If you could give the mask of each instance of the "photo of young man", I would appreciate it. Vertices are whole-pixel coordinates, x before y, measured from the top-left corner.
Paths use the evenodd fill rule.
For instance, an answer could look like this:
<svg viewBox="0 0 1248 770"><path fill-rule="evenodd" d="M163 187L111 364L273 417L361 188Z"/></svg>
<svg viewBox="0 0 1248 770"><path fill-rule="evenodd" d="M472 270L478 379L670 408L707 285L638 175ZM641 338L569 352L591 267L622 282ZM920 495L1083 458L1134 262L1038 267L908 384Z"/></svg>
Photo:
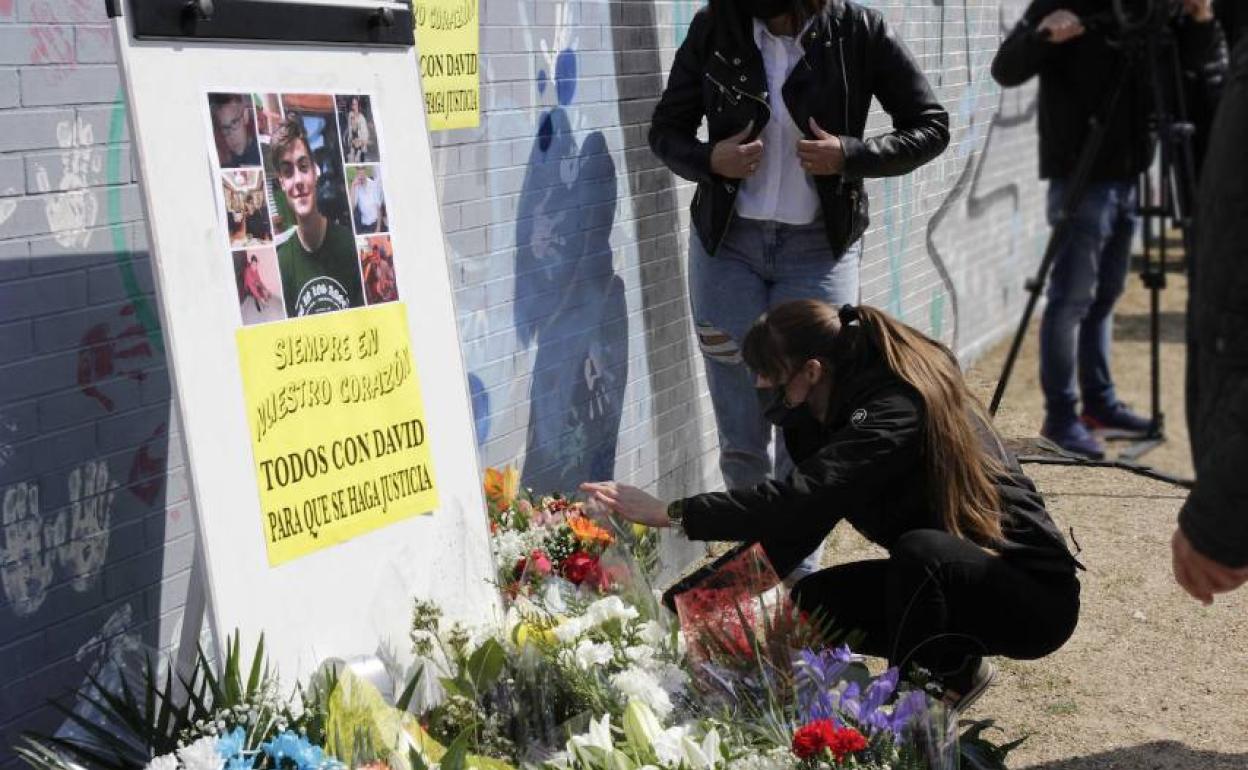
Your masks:
<svg viewBox="0 0 1248 770"><path fill-rule="evenodd" d="M386 223L386 213L379 166L356 166L348 167L349 191L356 235L365 235L384 232L388 230Z"/></svg>
<svg viewBox="0 0 1248 770"><path fill-rule="evenodd" d="M255 125L252 97L248 94L236 93L209 93L208 98L220 168L256 167L261 165L261 158Z"/></svg>
<svg viewBox="0 0 1248 770"><path fill-rule="evenodd" d="M287 316L293 317L339 310L363 305L364 301L358 261L356 257L354 237L349 227L333 221L321 211L318 202L318 179L321 174L302 117L288 108L287 114L271 135L269 153L278 184L293 221L293 228L277 249Z"/></svg>

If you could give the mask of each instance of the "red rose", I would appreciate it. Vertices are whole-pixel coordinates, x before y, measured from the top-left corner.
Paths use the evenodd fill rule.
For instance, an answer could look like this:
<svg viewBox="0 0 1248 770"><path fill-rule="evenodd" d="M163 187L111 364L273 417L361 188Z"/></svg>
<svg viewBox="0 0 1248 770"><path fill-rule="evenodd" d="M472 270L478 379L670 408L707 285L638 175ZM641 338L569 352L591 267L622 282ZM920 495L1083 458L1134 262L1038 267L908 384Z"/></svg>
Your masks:
<svg viewBox="0 0 1248 770"><path fill-rule="evenodd" d="M836 729L832 721L824 719L812 722L798 728L793 737L792 748L793 753L800 759L810 759L816 757L825 749L829 748L836 735Z"/></svg>
<svg viewBox="0 0 1248 770"><path fill-rule="evenodd" d="M588 578L592 577L597 578L599 572L597 560L581 550L571 554L563 563L563 574L572 583L579 586Z"/></svg>
<svg viewBox="0 0 1248 770"><path fill-rule="evenodd" d="M838 762L848 755L868 748L868 743L865 737L853 727L843 727L835 729L833 738L829 743L828 747L832 752Z"/></svg>

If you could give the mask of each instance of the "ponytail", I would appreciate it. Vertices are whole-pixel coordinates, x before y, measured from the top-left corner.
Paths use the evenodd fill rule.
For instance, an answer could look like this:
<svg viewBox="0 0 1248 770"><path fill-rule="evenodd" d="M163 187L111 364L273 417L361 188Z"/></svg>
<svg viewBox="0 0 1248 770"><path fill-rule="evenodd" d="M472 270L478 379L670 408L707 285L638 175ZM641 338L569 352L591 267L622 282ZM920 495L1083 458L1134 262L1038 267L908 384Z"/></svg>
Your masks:
<svg viewBox="0 0 1248 770"><path fill-rule="evenodd" d="M998 461L983 450L975 425L978 420L988 424L981 403L968 391L955 357L947 347L872 307L860 306L854 310L862 332L890 370L919 393L925 408L925 459L930 495L948 531L984 546L991 546L1003 539L1000 519L1001 500L993 477L1003 471Z"/></svg>

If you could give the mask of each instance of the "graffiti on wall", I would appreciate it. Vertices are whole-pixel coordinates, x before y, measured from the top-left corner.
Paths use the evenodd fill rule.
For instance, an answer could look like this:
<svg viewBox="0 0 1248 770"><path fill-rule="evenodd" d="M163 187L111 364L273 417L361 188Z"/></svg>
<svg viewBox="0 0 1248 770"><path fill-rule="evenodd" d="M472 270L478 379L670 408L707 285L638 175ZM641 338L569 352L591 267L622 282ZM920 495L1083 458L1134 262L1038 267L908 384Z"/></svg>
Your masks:
<svg viewBox="0 0 1248 770"><path fill-rule="evenodd" d="M613 476L628 364L628 319L622 279L614 272L614 256L609 239L618 208L615 161L600 130L578 135L572 125L579 72L567 4L558 4L553 36L540 44L544 66L538 71L536 87L540 98L553 96L554 103L540 115L527 164L517 211L513 322L521 345L534 347L529 402L529 415L522 475L524 485L541 490L570 490L583 480Z"/></svg>
<svg viewBox="0 0 1248 770"><path fill-rule="evenodd" d="M16 380L35 379L35 386L21 389L13 402L0 404L0 414L26 413L28 422L24 429L16 418L1 418L0 465L0 645L11 645L0 661L0 679L10 683L14 711L0 708L0 745L26 730L73 735L69 721L45 705L49 698L63 696L85 686L92 676L108 688L120 684L121 672L158 644L156 609L178 603L160 596L162 566L163 518L180 514L164 511L168 460L167 381L161 338L150 295L141 288L146 262L137 260L121 215L123 186L131 181L122 146L126 114L119 98L109 121L107 146L97 144L91 125L77 118L56 126L57 152L49 163L36 162L32 178L44 201L50 247L33 247L38 273L80 270L89 264L98 276L114 269L124 298L117 302L70 308L71 312L38 318L39 338L49 339L51 353L66 364L52 373L34 368L26 376L24 366L40 367L40 356L1 361ZM77 697L66 704L81 716L93 714L89 701ZM37 415L38 433L31 434L31 415ZM54 643L38 644L45 632Z"/></svg>

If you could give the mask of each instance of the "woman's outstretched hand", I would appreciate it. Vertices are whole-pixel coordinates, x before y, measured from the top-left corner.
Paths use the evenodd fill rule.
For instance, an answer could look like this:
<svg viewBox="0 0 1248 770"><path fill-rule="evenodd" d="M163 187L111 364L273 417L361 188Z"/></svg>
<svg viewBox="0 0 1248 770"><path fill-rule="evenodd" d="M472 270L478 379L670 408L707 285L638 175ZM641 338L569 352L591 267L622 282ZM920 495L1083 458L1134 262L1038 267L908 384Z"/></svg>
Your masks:
<svg viewBox="0 0 1248 770"><path fill-rule="evenodd" d="M590 496L591 500L607 507L626 520L651 527L668 527L671 523L666 512L666 503L636 487L611 481L587 482L580 485L580 490Z"/></svg>

